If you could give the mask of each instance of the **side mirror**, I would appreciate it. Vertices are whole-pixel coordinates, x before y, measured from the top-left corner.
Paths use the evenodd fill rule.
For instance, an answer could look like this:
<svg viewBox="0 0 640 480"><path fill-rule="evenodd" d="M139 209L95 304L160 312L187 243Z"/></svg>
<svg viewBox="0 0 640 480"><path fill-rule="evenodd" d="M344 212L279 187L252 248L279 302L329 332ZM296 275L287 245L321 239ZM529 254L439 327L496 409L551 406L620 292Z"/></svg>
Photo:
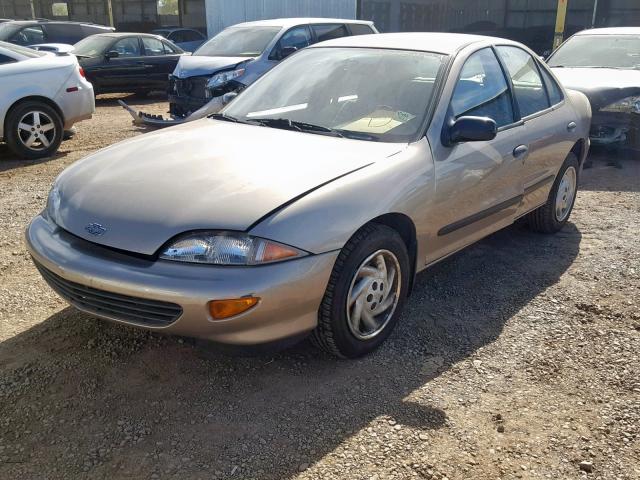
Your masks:
<svg viewBox="0 0 640 480"><path fill-rule="evenodd" d="M222 104L225 105L229 104L232 101L238 96L238 92L226 92L222 97Z"/></svg>
<svg viewBox="0 0 640 480"><path fill-rule="evenodd" d="M497 134L497 126L495 121L487 117L479 117L468 116L457 119L449 129L449 140L450 144L471 141L488 141L494 139Z"/></svg>
<svg viewBox="0 0 640 480"><path fill-rule="evenodd" d="M107 59L111 59L119 57L119 52L118 52L114 50L113 51L109 51L105 53L105 58Z"/></svg>
<svg viewBox="0 0 640 480"><path fill-rule="evenodd" d="M286 58L296 52L297 52L298 48L291 46L285 46L287 47L282 47L279 52L279 59L282 60Z"/></svg>

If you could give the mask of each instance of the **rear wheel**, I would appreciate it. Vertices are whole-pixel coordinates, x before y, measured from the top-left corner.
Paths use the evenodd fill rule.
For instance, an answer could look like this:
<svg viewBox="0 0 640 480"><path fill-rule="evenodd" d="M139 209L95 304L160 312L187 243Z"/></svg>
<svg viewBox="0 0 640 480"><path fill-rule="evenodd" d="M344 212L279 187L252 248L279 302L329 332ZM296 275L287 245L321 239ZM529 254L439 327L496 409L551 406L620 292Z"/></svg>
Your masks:
<svg viewBox="0 0 640 480"><path fill-rule="evenodd" d="M12 109L7 117L6 126L6 141L10 149L18 156L28 159L35 159L47 157L55 153L59 147L63 136L63 122L59 113L48 104L37 101L26 101Z"/></svg>
<svg viewBox="0 0 640 480"><path fill-rule="evenodd" d="M338 257L319 311L318 326L312 336L315 344L331 354L345 358L355 358L366 354L377 348L391 333L397 322L406 299L409 280L409 259L406 247L401 237L395 230L383 225L370 224L359 230L345 246Z"/></svg>
<svg viewBox="0 0 640 480"><path fill-rule="evenodd" d="M559 172L551 189L547 202L542 206L528 215L528 221L530 228L536 231L544 233L555 233L562 229L567 222L574 206L578 185L578 178L579 164L576 154L570 153L566 159Z"/></svg>

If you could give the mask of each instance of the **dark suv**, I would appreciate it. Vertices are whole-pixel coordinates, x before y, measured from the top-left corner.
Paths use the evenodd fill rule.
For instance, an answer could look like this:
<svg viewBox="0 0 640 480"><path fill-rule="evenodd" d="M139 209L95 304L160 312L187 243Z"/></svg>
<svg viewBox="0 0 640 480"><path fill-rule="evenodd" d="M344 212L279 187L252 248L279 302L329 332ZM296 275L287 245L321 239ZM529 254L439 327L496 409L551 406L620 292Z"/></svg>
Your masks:
<svg viewBox="0 0 640 480"><path fill-rule="evenodd" d="M18 45L28 46L45 43L60 43L72 45L89 36L96 34L113 32L114 28L94 24L77 22L54 21L40 20L27 20L25 21L12 21L0 23L0 40Z"/></svg>

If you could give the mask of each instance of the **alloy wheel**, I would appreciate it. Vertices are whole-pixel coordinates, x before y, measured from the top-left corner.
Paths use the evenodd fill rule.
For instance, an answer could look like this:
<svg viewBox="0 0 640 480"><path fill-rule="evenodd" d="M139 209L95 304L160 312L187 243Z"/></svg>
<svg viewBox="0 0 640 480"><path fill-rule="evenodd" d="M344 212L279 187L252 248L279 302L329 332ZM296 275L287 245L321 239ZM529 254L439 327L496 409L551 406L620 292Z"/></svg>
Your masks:
<svg viewBox="0 0 640 480"><path fill-rule="evenodd" d="M22 116L18 124L18 138L23 145L27 148L34 151L42 151L47 149L55 141L56 133L56 127L53 119L47 114L41 111L31 111Z"/></svg>

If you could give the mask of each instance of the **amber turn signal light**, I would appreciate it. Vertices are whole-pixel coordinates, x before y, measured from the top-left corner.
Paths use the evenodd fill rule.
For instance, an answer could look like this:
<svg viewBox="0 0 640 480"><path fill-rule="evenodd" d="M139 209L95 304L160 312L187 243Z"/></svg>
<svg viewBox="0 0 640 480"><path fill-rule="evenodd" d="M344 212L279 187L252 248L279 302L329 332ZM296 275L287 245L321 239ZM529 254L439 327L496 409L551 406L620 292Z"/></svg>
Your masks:
<svg viewBox="0 0 640 480"><path fill-rule="evenodd" d="M260 299L256 297L243 297L243 298L223 300L216 300L209 302L209 310L211 317L215 320L223 320L240 314L252 308L258 303Z"/></svg>

